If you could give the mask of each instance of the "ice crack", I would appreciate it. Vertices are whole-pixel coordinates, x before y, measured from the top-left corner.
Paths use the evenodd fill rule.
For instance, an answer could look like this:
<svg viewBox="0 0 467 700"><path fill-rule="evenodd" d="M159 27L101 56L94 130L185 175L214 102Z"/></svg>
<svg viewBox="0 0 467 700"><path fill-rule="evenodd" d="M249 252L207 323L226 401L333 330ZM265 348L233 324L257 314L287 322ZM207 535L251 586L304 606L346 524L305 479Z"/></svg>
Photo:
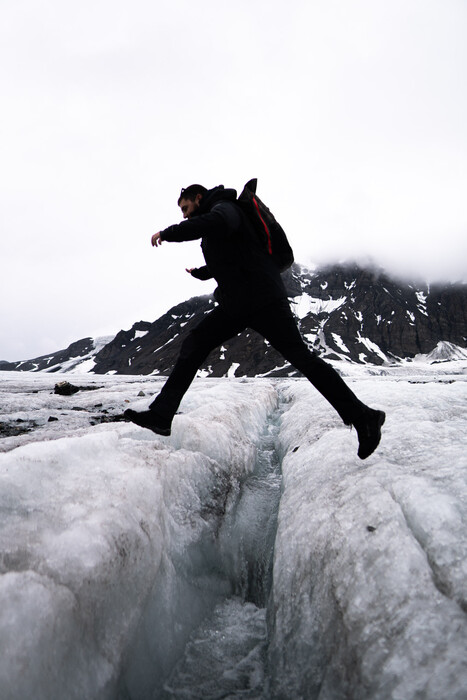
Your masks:
<svg viewBox="0 0 467 700"><path fill-rule="evenodd" d="M234 694L237 698L259 697L263 691L267 642L266 608L271 588L273 556L281 482L280 464L275 445L281 409L280 407L269 416L257 448L257 457L253 471L242 480L226 505L221 525L214 537L195 546L190 555L195 561L197 556L202 556L204 571L209 558L211 570L218 568L219 575L229 581L226 597L218 602L213 611L192 634L185 649L166 682L161 698L186 697L186 693L204 700Z"/></svg>

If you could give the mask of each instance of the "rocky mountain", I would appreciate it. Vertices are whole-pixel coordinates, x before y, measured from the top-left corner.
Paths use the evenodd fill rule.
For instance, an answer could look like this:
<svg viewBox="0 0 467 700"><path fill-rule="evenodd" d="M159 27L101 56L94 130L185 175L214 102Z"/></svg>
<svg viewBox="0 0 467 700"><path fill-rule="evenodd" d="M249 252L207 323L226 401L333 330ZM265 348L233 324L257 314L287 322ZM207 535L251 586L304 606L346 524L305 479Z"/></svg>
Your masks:
<svg viewBox="0 0 467 700"><path fill-rule="evenodd" d="M420 354L428 355L428 361L441 361L458 357L467 358L467 285L421 285L405 283L391 278L381 270L364 269L358 266L333 265L315 272L295 263L284 276L289 296L303 335L311 347L325 358L380 365L408 359ZM154 322L139 321L130 330L122 330L114 337L95 340L87 338L75 342L65 350L24 362L0 362L0 370L20 370L57 372L88 371L98 374L147 374L166 375L172 368L185 334L196 325L214 304L212 296L195 297L175 306ZM205 376L290 376L296 373L265 340L253 331L247 330L211 353L200 371Z"/></svg>

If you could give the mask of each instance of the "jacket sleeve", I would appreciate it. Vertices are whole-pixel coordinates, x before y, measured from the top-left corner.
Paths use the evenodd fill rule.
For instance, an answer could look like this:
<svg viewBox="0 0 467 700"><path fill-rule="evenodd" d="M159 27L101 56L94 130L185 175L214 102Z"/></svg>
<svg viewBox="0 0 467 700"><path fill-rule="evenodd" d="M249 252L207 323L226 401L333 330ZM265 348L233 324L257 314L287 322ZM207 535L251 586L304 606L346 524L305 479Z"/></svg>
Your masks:
<svg viewBox="0 0 467 700"><path fill-rule="evenodd" d="M191 275L197 279L205 281L212 278L213 277L207 265L206 265L199 268L196 268L192 270Z"/></svg>
<svg viewBox="0 0 467 700"><path fill-rule="evenodd" d="M170 242L180 242L193 240L212 235L228 235L236 233L241 226L241 215L235 204L228 202L220 202L213 207L211 211L192 218L175 225L170 226L161 232L161 239Z"/></svg>

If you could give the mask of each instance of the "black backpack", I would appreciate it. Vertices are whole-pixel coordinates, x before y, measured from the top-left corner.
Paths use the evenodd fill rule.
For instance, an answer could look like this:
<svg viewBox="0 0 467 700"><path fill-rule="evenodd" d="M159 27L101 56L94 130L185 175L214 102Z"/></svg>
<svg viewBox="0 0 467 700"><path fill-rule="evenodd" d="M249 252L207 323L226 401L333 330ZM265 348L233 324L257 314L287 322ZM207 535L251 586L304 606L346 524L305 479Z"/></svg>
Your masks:
<svg viewBox="0 0 467 700"><path fill-rule="evenodd" d="M269 253L281 272L283 272L289 268L294 261L293 252L287 238L286 234L269 209L259 198L256 194L257 179L255 178L248 182L239 196L237 202L251 223L264 249Z"/></svg>

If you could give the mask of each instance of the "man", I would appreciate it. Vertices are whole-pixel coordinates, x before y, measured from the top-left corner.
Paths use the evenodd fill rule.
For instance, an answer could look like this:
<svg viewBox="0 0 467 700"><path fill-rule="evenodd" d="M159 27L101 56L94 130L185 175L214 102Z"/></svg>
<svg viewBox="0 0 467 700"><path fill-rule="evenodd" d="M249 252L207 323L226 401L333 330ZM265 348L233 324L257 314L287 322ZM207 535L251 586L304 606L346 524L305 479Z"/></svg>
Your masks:
<svg viewBox="0 0 467 700"><path fill-rule="evenodd" d="M170 435L172 420L184 395L201 365L211 351L248 327L258 332L297 369L304 374L337 411L345 424L355 426L359 442L358 457L366 459L378 446L385 417L384 412L369 408L358 399L331 365L325 362L307 347L299 332L288 302L285 288L277 266L267 251L263 249L250 223L236 202L236 191L219 186L209 190L200 185L192 185L181 192L178 202L185 221L153 234L151 242L156 248L164 242L178 242L200 239L206 265L202 268L186 270L196 278L204 280L214 277L218 285L214 295L218 304L185 338L177 361L171 374L160 392L147 411L139 412L127 408L125 418L160 435Z"/></svg>

